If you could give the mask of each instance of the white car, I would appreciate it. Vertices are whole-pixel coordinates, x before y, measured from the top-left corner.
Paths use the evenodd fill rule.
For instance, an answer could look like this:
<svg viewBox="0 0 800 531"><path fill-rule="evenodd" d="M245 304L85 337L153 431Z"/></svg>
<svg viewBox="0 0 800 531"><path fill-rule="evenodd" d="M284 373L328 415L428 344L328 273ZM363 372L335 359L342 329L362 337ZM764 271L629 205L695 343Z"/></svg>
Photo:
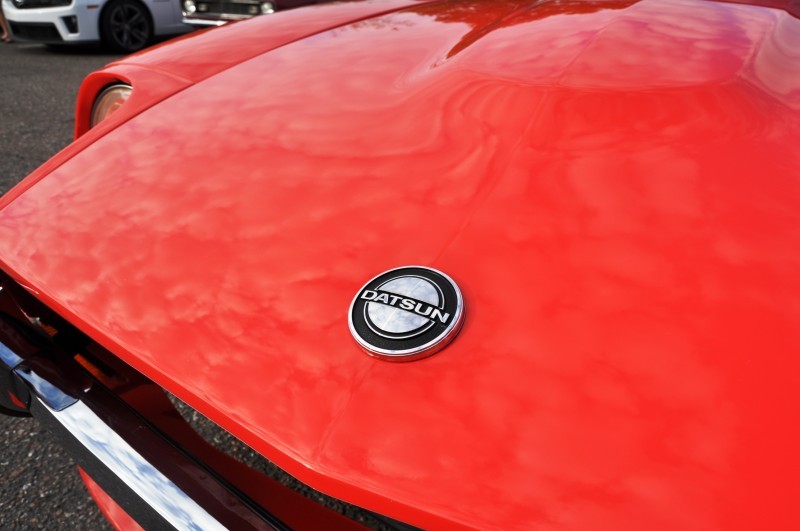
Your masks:
<svg viewBox="0 0 800 531"><path fill-rule="evenodd" d="M172 0L0 0L14 38L19 41L39 42L54 45L84 43L99 41L118 52L130 53L147 46L155 36L184 33L192 29L183 23L180 3Z"/></svg>

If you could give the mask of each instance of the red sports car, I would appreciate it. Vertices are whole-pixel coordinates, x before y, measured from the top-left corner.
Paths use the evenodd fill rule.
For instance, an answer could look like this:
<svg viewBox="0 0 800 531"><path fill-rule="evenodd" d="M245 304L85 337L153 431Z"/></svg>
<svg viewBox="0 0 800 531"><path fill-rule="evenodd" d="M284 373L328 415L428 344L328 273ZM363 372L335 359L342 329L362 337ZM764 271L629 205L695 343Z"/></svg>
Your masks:
<svg viewBox="0 0 800 531"><path fill-rule="evenodd" d="M0 405L7 414L34 414L75 453L88 487L116 527L190 529L412 527L439 529L797 529L800 525L800 361L800 21L797 1L622 0L592 1L370 0L322 5L228 25L123 59L87 77L79 93L75 141L0 199ZM209 423L242 451L195 432L195 423Z"/></svg>

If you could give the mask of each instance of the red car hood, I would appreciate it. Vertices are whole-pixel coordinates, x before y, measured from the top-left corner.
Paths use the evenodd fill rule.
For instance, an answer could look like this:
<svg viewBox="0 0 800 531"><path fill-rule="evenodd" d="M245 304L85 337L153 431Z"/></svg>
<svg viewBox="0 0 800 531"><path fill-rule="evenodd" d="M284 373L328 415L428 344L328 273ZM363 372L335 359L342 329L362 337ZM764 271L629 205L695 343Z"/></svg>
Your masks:
<svg viewBox="0 0 800 531"><path fill-rule="evenodd" d="M605 2L453 2L419 6L317 34L244 62L185 90L115 129L27 190L0 212L3 267L104 345L296 476L329 494L420 526L469 525L486 528L778 528L798 524L796 475L800 470L800 274L800 21L785 11L730 3L649 0ZM373 359L360 350L348 331L347 308L360 286L380 272L410 263L438 268L454 278L464 292L467 314L463 331L447 349L423 361L400 364Z"/></svg>

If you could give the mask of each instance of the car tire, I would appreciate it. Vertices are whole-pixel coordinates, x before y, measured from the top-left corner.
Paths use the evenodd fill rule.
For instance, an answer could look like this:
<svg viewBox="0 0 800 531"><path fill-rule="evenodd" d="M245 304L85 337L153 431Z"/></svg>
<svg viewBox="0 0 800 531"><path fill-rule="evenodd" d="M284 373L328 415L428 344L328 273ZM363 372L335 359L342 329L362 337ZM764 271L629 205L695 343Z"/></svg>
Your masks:
<svg viewBox="0 0 800 531"><path fill-rule="evenodd" d="M151 42L153 35L153 23L148 9L141 3L135 0L111 0L102 12L100 23L100 31L103 42L106 46L114 51L124 53L131 53L142 49Z"/></svg>

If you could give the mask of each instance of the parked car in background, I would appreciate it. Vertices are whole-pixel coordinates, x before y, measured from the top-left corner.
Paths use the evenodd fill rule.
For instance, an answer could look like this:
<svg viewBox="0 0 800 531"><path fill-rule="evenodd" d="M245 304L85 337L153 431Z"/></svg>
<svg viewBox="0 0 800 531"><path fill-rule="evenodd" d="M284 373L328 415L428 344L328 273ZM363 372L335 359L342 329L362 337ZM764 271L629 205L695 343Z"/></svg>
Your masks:
<svg viewBox="0 0 800 531"><path fill-rule="evenodd" d="M231 21L244 19L259 15L270 14L282 10L325 2L331 0L182 0L184 23L198 26L219 26Z"/></svg>
<svg viewBox="0 0 800 531"><path fill-rule="evenodd" d="M356 529L363 524L404 529L745 530L800 530L797 477L800 466L800 25L795 2L684 0L371 0L314 6L215 28L124 58L88 76L79 90L75 141L0 199L0 412L35 416L75 453L90 491L119 528L130 528L131 517L149 529ZM198 417L275 468L260 468L192 428Z"/></svg>
<svg viewBox="0 0 800 531"><path fill-rule="evenodd" d="M152 42L155 37L180 34L191 30L182 20L182 14L177 0L1 0L13 38L18 41L38 42L50 45L68 45L101 41L109 48L120 53L129 53L140 50Z"/></svg>

